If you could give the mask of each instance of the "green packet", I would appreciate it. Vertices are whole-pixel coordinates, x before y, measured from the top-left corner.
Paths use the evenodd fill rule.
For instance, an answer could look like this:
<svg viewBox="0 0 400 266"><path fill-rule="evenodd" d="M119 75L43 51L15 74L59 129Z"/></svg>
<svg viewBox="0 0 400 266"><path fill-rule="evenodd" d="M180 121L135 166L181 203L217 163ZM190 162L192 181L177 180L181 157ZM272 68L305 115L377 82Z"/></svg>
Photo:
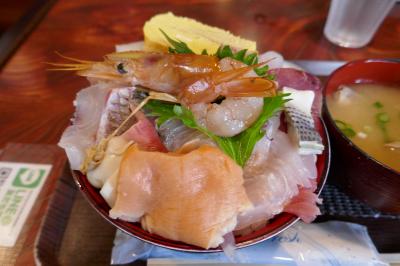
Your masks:
<svg viewBox="0 0 400 266"><path fill-rule="evenodd" d="M4 162L0 162L0 246L10 247L14 246L34 204L52 167L50 164L36 164L26 163Z"/></svg>

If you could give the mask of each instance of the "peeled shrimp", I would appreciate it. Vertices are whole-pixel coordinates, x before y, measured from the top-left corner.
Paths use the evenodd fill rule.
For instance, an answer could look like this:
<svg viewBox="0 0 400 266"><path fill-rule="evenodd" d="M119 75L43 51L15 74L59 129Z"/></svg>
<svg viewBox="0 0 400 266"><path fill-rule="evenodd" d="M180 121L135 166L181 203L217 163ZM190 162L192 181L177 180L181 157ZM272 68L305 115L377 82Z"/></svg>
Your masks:
<svg viewBox="0 0 400 266"><path fill-rule="evenodd" d="M216 135L228 137L236 135L240 133L246 129L257 119L261 112L263 107L263 99L260 97L232 97L224 99L220 104L214 103L210 104L204 103L199 103L190 105L190 108L194 115L198 123ZM246 67L244 63L228 57L226 57L218 62L220 69L225 72L234 72L238 69L242 69ZM244 76L248 80L257 77L253 70L251 70L246 72Z"/></svg>
<svg viewBox="0 0 400 266"><path fill-rule="evenodd" d="M251 71L256 66L246 66L226 71L222 71L218 63L218 58L214 56L187 54L173 54L138 51L132 51L128 52L118 52L106 55L104 62L97 62L82 60L66 57L65 58L76 62L71 64L60 64L50 63L57 68L53 70L76 70L78 75L88 77L93 82L114 82L119 84L134 85L139 85L147 88L151 90L168 93L178 97L181 103L188 105L201 102L206 103L210 103L220 96L229 97L264 97L273 96L275 93L276 84L269 80L258 77L247 77L246 74Z"/></svg>
<svg viewBox="0 0 400 266"><path fill-rule="evenodd" d="M227 98L220 103L207 104L201 103L193 105L190 107L198 123L210 131L219 136L230 137L238 134L248 128L259 116L263 107L263 98L255 97L234 97L232 98Z"/></svg>

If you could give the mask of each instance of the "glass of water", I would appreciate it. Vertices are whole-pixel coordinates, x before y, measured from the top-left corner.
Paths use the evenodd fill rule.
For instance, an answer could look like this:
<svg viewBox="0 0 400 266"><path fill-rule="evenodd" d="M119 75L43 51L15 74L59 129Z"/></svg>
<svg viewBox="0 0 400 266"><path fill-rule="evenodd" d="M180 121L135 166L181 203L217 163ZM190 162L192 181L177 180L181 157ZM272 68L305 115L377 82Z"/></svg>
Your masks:
<svg viewBox="0 0 400 266"><path fill-rule="evenodd" d="M352 48L358 48L364 46L370 42L376 31L397 0L331 0L331 3L327 20L324 29L324 33L328 40L340 46Z"/></svg>

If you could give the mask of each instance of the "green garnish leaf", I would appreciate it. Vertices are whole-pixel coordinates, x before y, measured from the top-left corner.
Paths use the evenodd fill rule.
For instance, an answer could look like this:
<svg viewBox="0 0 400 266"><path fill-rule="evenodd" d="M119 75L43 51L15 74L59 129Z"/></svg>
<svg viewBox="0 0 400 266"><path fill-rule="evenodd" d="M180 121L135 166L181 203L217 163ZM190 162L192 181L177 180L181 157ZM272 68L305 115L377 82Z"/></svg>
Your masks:
<svg viewBox="0 0 400 266"><path fill-rule="evenodd" d="M150 100L145 106L146 109L150 110L149 116L156 116L158 117L156 121L157 125L159 126L168 120L172 117L176 115L175 114L173 110L174 104L163 102L156 100Z"/></svg>
<svg viewBox="0 0 400 266"><path fill-rule="evenodd" d="M276 75L274 74L268 74L266 77L271 80L276 80Z"/></svg>
<svg viewBox="0 0 400 266"><path fill-rule="evenodd" d="M246 64L247 65L253 65L257 63L258 62L257 53L252 53L250 54L245 56L242 62Z"/></svg>
<svg viewBox="0 0 400 266"><path fill-rule="evenodd" d="M389 122L390 118L389 120L389 115L387 113L383 112L382 113L378 113L376 116L378 122L381 123L385 123Z"/></svg>
<svg viewBox="0 0 400 266"><path fill-rule="evenodd" d="M250 66L258 63L258 57L257 53L251 53L246 55L248 49L244 49L234 53L229 45L221 45L217 51L214 55L220 59L228 57L232 58L246 64ZM164 31L160 29L160 30L172 47L168 48L169 53L180 54L194 54L194 52L189 48L187 44L181 41L177 41L168 36ZM268 70L268 66L266 65L258 68L254 68L254 70L258 76L268 78L266 79L275 80L275 75L267 74ZM209 55L206 49L202 49L201 55Z"/></svg>
<svg viewBox="0 0 400 266"><path fill-rule="evenodd" d="M185 54L194 54L194 52L188 47L186 43L183 42L178 40L179 41L174 40L167 35L164 31L160 29L160 30L172 47L169 47L168 50L170 53Z"/></svg>
<svg viewBox="0 0 400 266"><path fill-rule="evenodd" d="M254 68L255 73L259 76L265 76L267 73L269 69L269 66L267 65L257 68Z"/></svg>
<svg viewBox="0 0 400 266"><path fill-rule="evenodd" d="M203 49L201 55L208 55L208 53L206 49Z"/></svg>
<svg viewBox="0 0 400 266"><path fill-rule="evenodd" d="M386 143L390 142L390 139L387 130L386 125L390 120L390 119L389 115L385 112L381 112L381 113L376 114L375 119L376 117L376 122L378 126L381 130L383 135L384 141Z"/></svg>
<svg viewBox="0 0 400 266"><path fill-rule="evenodd" d="M222 59L228 57L232 58L246 64L250 66L258 63L258 58L257 53L252 53L248 55L246 55L247 49L244 49L239 51L235 53L233 53L232 49L227 45L223 45L225 46L220 46L215 55L216 56L220 59ZM267 73L269 69L268 65L263 66L258 68L254 68L255 73L259 76L261 77L265 77L271 80L272 80L276 79L271 75L267 75Z"/></svg>
<svg viewBox="0 0 400 266"><path fill-rule="evenodd" d="M229 47L231 46L225 45L224 46L220 46L217 51L215 55L216 56L220 59L222 59L226 57L229 57L234 58L234 55L231 48Z"/></svg>
<svg viewBox="0 0 400 266"><path fill-rule="evenodd" d="M381 102L377 101L372 105L376 108L379 109L383 108L383 104Z"/></svg>
<svg viewBox="0 0 400 266"><path fill-rule="evenodd" d="M245 54L246 56L247 49L244 49L239 51L233 55L233 58L239 61L243 62L244 58Z"/></svg>
<svg viewBox="0 0 400 266"><path fill-rule="evenodd" d="M351 128L349 127L342 130L342 131L346 136L351 138L356 136L356 132Z"/></svg>
<svg viewBox="0 0 400 266"><path fill-rule="evenodd" d="M183 106L174 104L171 104L156 100L149 101L145 106L146 109L150 110L150 115L154 116L158 116L157 123L159 125L170 119L178 119L187 127L198 130L209 137L216 142L220 149L234 160L235 160L237 164L243 167L249 158L253 150L255 145L265 134L262 128L269 118L282 108L285 102L290 101L286 97L290 94L280 94L274 97L264 98L264 104L262 112L258 118L249 128L237 135L232 137L224 137L218 136L197 124L193 114L190 110Z"/></svg>
<svg viewBox="0 0 400 266"><path fill-rule="evenodd" d="M340 120L334 120L339 129L343 130L344 129L347 127L347 124L344 122Z"/></svg>
<svg viewBox="0 0 400 266"><path fill-rule="evenodd" d="M352 138L352 137L356 136L356 133L349 124L343 121L339 120L334 120L339 129L348 137Z"/></svg>

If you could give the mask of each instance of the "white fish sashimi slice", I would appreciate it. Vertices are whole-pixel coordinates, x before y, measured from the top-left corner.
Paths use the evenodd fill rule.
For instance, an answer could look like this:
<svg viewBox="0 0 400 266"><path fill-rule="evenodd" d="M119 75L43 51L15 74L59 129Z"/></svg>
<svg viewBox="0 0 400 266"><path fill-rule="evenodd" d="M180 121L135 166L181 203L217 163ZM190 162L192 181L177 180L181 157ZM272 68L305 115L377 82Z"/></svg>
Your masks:
<svg viewBox="0 0 400 266"><path fill-rule="evenodd" d="M196 143L196 146L200 146L202 144L207 144L213 146L215 145L213 141L199 131L186 127L180 120L172 119L165 122L159 127L158 131L164 144L168 151L176 151L181 148L186 144L192 143L190 144Z"/></svg>
<svg viewBox="0 0 400 266"><path fill-rule="evenodd" d="M259 55L259 63L267 62L269 69L281 68L283 66L284 62L283 56L280 54L274 51L268 51Z"/></svg>
<svg viewBox="0 0 400 266"><path fill-rule="evenodd" d="M72 169L78 171L85 157L85 150L96 142L96 136L102 111L103 110L109 93L111 89L109 85L105 84L97 84L84 89L78 92L74 104L76 108L75 116L73 120L73 124L65 130L58 144L61 148L65 149L68 158Z"/></svg>
<svg viewBox="0 0 400 266"><path fill-rule="evenodd" d="M279 85L279 88L285 87L289 87L298 90L309 90L314 91L315 95L311 110L313 117L318 118L321 112L322 104L322 88L320 80L316 77L310 74L303 71L291 68L278 68L269 70L269 74L272 74L276 76L276 81Z"/></svg>
<svg viewBox="0 0 400 266"><path fill-rule="evenodd" d="M246 164L246 167L249 171L250 169L257 170L267 159L269 154L269 150L272 142L273 137L278 129L280 125L280 120L281 112L277 112L274 116L270 118L264 126L263 129L265 133L264 137L257 142L254 148L251 156Z"/></svg>
<svg viewBox="0 0 400 266"><path fill-rule="evenodd" d="M313 185L312 179L316 178L315 156L302 156L297 153L297 149L290 141L288 135L278 130L273 137L268 155L265 160L260 160L255 163L247 164L244 169L245 184L244 184L247 194L255 207L256 208L238 217L237 231L243 229L253 224L268 220L277 214L282 212L287 202L299 193L299 187L311 188Z"/></svg>
<svg viewBox="0 0 400 266"><path fill-rule="evenodd" d="M299 157L301 157L305 169L307 169L308 179L310 179L310 182L311 186L306 186L306 188L313 188L314 186L314 182L316 179L318 174L316 165L317 157L316 155L304 155Z"/></svg>

